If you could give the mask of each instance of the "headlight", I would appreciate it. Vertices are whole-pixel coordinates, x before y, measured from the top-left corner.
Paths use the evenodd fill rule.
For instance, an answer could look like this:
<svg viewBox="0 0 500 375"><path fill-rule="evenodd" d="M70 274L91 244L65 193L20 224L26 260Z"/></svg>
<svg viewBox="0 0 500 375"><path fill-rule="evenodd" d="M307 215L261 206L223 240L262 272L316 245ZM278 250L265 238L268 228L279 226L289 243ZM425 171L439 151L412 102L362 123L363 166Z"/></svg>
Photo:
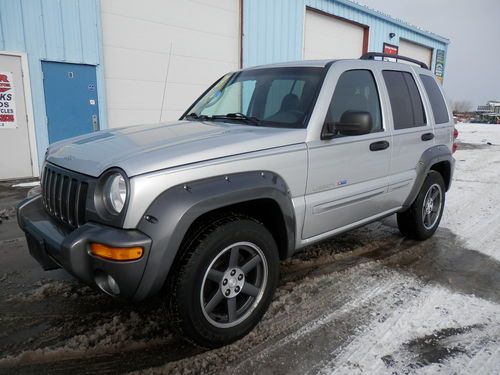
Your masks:
<svg viewBox="0 0 500 375"><path fill-rule="evenodd" d="M111 213L118 214L122 211L126 201L127 197L127 185L124 177L118 172L114 172L108 176L104 184L103 192L103 196L106 207Z"/></svg>

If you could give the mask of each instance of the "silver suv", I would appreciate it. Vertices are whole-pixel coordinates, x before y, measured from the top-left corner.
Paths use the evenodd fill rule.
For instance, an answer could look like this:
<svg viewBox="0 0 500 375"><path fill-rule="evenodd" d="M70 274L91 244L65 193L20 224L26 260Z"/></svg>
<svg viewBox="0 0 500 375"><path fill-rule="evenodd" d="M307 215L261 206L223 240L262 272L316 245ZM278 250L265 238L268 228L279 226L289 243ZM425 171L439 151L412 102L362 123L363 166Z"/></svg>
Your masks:
<svg viewBox="0 0 500 375"><path fill-rule="evenodd" d="M453 171L456 132L442 92L430 70L424 64L414 65L376 60L379 54L371 53L357 60L305 61L262 66L230 73L217 80L176 122L105 130L54 144L47 151L41 179L41 194L19 203L18 223L25 232L31 253L46 270L62 267L79 279L110 295L139 301L162 292L171 307L171 320L185 337L204 347L218 347L243 337L259 322L269 305L278 282L280 263L303 247L395 213L402 235L421 241L433 235L440 222Z"/></svg>

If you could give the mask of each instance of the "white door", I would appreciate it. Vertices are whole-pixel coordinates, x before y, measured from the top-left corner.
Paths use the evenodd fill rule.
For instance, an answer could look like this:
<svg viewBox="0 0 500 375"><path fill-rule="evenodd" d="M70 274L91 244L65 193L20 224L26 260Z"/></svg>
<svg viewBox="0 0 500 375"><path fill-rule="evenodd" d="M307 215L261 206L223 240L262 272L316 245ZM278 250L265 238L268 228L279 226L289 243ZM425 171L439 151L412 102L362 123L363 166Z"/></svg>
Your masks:
<svg viewBox="0 0 500 375"><path fill-rule="evenodd" d="M240 57L240 0L219 0L215 1L203 0L192 1L178 0L155 0L151 1L121 0L119 1L101 1L101 14L103 33L104 70L106 85L107 110L109 126L114 127L145 123L156 123L160 121L177 120L183 113L208 87L225 73L239 69Z"/></svg>
<svg viewBox="0 0 500 375"><path fill-rule="evenodd" d="M28 177L33 177L32 160L30 146L29 133L26 112L26 108L21 61L21 57L0 54L0 179L10 179Z"/></svg>
<svg viewBox="0 0 500 375"><path fill-rule="evenodd" d="M306 10L305 23L304 48L303 55L303 59L325 59L348 58L358 58L362 55L365 32L363 27L343 20L308 9Z"/></svg>
<svg viewBox="0 0 500 375"><path fill-rule="evenodd" d="M433 52L432 48L427 47L408 41L404 39L400 39L399 51L398 52L399 55L409 57L425 63L430 67L432 59L432 52Z"/></svg>

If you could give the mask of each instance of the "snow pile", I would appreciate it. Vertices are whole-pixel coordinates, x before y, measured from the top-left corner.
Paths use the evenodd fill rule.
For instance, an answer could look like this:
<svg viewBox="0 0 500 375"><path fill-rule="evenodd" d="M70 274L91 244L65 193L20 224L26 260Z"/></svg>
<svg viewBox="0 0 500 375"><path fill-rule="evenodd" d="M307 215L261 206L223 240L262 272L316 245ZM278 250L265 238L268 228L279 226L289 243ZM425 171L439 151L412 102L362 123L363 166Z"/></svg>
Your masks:
<svg viewBox="0 0 500 375"><path fill-rule="evenodd" d="M3 220L9 220L15 218L16 214L16 211L14 207L10 207L6 208L0 209L0 224L1 224Z"/></svg>
<svg viewBox="0 0 500 375"><path fill-rule="evenodd" d="M28 182L20 183L12 185L13 188L28 188L35 187L40 185L40 181L36 180L38 181L34 181Z"/></svg>
<svg viewBox="0 0 500 375"><path fill-rule="evenodd" d="M95 292L89 287L75 282L61 281L55 281L45 282L39 281L34 284L38 287L33 290L15 295L7 299L8 302L34 302L41 301L47 298L58 297L70 298L74 299L81 296L100 296L100 293Z"/></svg>
<svg viewBox="0 0 500 375"><path fill-rule="evenodd" d="M17 355L6 356L0 359L0 367L7 367L30 363L41 363L95 356L104 352L111 354L124 349L131 351L163 343L171 339L171 333L165 327L165 312L155 312L140 314L136 312L125 313L117 313L107 319L101 318L95 322L87 323L90 328L80 334L71 336L64 344L25 351ZM61 327L63 332L67 327Z"/></svg>

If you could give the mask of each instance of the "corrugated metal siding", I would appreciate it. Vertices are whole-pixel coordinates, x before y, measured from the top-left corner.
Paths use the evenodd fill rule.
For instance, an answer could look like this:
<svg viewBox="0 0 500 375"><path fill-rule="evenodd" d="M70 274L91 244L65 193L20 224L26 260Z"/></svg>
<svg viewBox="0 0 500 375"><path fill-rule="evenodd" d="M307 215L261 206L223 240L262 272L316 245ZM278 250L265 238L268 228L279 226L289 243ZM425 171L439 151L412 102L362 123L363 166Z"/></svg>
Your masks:
<svg viewBox="0 0 500 375"><path fill-rule="evenodd" d="M302 59L303 43L304 15L306 6L365 25L369 27L369 37L368 50L374 52L382 52L384 42L398 45L400 37L432 48L447 50L447 40L437 35L419 29L398 20L392 19L388 16L346 0L251 0L244 0L243 39L243 63L244 67L275 62L298 60ZM391 31L397 35L392 39L388 38ZM435 64L435 54L432 59Z"/></svg>
<svg viewBox="0 0 500 375"><path fill-rule="evenodd" d="M0 51L17 52L23 52L27 54L31 81L31 87L38 154L41 162L48 143L48 138L41 64L41 60L46 60L97 65L98 89L103 89L102 76L102 59L100 51L100 17L98 0L1 0L0 5ZM105 97L104 92L100 92L100 127L106 127L105 104L101 98Z"/></svg>

